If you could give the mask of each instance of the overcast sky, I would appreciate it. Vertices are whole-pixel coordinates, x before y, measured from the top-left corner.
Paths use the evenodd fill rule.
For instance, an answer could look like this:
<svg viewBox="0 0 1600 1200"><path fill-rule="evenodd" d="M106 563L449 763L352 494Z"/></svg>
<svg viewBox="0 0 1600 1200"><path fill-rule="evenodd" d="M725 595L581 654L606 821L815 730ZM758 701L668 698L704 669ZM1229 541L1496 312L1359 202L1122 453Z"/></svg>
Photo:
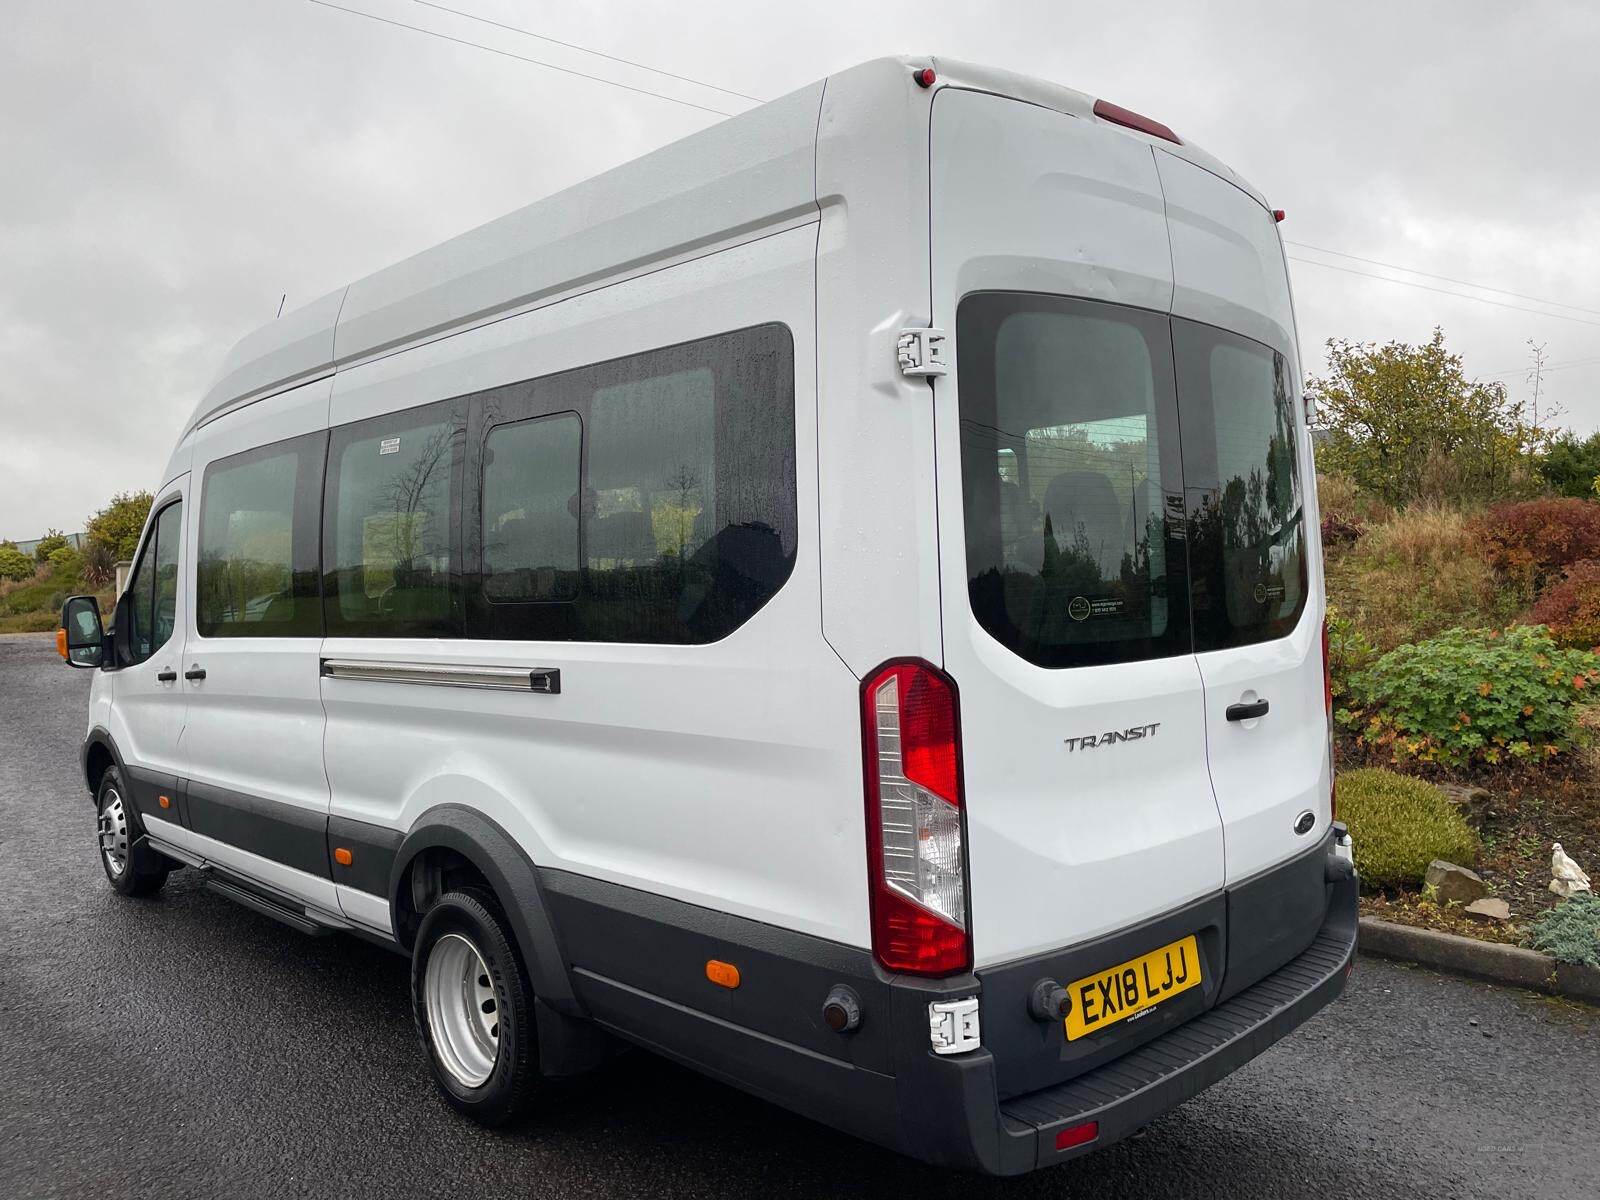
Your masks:
<svg viewBox="0 0 1600 1200"><path fill-rule="evenodd" d="M284 292L290 309L398 259L722 118L298 0L8 0L0 47L0 537L35 538L49 525L74 530L117 489L155 487L177 431L233 341L273 317ZM1234 166L1288 213L1287 239L1576 307L1556 308L1492 291L1472 294L1561 319L1365 278L1395 271L1291 245L1290 253L1347 269L1292 263L1305 364L1318 370L1325 338L1421 340L1439 323L1469 369L1526 393L1527 338L1547 344L1545 392L1583 433L1600 427L1600 162L1593 132L1600 109L1600 3L1377 2L999 3L728 2L674 3L447 0L450 6L767 99L883 53L936 52L1038 75L1150 114ZM487 26L408 0L336 0L343 5L734 112L747 102ZM1411 281L1458 293L1461 285L1410 275Z"/></svg>

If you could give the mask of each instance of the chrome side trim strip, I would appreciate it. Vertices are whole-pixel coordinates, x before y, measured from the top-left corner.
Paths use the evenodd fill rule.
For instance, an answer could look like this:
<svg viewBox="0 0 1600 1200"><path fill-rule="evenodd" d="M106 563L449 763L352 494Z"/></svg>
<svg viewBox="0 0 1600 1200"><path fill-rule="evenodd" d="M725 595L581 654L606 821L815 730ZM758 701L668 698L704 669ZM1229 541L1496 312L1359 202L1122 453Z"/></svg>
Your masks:
<svg viewBox="0 0 1600 1200"><path fill-rule="evenodd" d="M555 668L423 663L371 660L321 659L321 674L328 678L533 692L552 695L560 694L560 670Z"/></svg>

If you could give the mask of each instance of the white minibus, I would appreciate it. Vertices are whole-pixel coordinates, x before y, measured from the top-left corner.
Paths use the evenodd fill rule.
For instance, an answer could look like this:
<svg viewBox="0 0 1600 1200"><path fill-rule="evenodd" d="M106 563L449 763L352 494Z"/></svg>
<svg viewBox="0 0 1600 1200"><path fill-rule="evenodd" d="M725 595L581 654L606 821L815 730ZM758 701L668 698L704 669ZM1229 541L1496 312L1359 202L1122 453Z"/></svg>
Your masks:
<svg viewBox="0 0 1600 1200"><path fill-rule="evenodd" d="M106 875L119 893L152 894L174 869L296 929L373 938L410 956L415 1019L438 1086L456 1109L491 1125L512 1121L548 1082L640 1045L800 1113L926 1161L1009 1175L1113 1144L1255 1056L1342 992L1355 948L1357 885L1348 837L1335 819L1319 526L1289 284L1274 212L1248 183L1160 122L1053 84L955 61L906 57L846 70L366 277L243 338L179 435L126 588L105 623L90 597L67 602L59 645L72 665L95 669L83 759Z"/></svg>

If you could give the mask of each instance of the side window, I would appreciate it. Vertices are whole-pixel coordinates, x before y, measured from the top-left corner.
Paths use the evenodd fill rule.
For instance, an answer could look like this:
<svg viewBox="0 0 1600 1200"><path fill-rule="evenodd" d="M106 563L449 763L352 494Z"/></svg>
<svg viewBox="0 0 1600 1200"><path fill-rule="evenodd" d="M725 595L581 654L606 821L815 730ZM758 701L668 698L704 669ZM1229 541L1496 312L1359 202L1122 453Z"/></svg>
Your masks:
<svg viewBox="0 0 1600 1200"><path fill-rule="evenodd" d="M1173 327L1182 419L1197 650L1208 650L1284 637L1294 626L1304 608L1307 590L1301 483L1296 448L1295 405L1285 359L1262 344L1207 326L1175 319Z"/></svg>
<svg viewBox="0 0 1600 1200"><path fill-rule="evenodd" d="M317 432L213 461L206 469L201 498L197 573L196 629L205 637L320 636L317 574L317 516L325 435Z"/></svg>
<svg viewBox="0 0 1600 1200"><path fill-rule="evenodd" d="M463 625L452 550L456 537L456 511L465 427L465 403L449 401L358 422L334 430L331 441L324 518L323 564L326 623L330 636L461 636Z"/></svg>
<svg viewBox="0 0 1600 1200"><path fill-rule="evenodd" d="M126 628L115 631L122 665L133 665L147 660L169 640L174 630L178 576L177 572L183 527L181 502L174 502L156 512L145 542L125 590L128 605L124 609Z"/></svg>
<svg viewBox="0 0 1600 1200"><path fill-rule="evenodd" d="M472 635L496 638L688 644L717 641L746 621L780 589L794 566L797 537L793 346L786 326L766 325L628 357L484 394L476 400L483 417L481 515L475 533Z"/></svg>
<svg viewBox="0 0 1600 1200"><path fill-rule="evenodd" d="M1096 302L1020 293L978 293L963 300L958 310L960 431L969 597L975 617L992 636L1030 662L1052 668L1159 657L1189 652L1180 520L1183 481L1166 317Z"/></svg>
<svg viewBox="0 0 1600 1200"><path fill-rule="evenodd" d="M577 595L579 576L579 489L582 421L572 412L497 426L490 430L484 444L482 517L483 593L490 602L570 600Z"/></svg>
<svg viewBox="0 0 1600 1200"><path fill-rule="evenodd" d="M146 661L154 651L155 646L152 640L154 597L152 580L155 573L154 562L158 530L152 526L150 535L129 578L125 591L128 601L125 611L127 628L125 634L119 631L118 638L124 665L130 665Z"/></svg>
<svg viewBox="0 0 1600 1200"><path fill-rule="evenodd" d="M166 643L174 633L179 581L179 560L183 534L182 502L172 504L162 510L157 519L153 586L154 596L152 620L152 653Z"/></svg>

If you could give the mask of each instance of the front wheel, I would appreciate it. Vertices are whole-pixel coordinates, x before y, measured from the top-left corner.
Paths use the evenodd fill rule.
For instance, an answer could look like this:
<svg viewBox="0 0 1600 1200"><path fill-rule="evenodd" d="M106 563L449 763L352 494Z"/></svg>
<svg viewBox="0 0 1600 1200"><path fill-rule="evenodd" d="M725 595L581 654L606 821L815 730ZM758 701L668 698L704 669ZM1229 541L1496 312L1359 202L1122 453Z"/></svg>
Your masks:
<svg viewBox="0 0 1600 1200"><path fill-rule="evenodd" d="M532 993L527 973L504 918L489 893L467 890L446 893L424 914L412 958L412 995L414 1019L437 1084L452 1107L486 1126L501 1126L517 1118L536 1090L538 1073Z"/></svg>
<svg viewBox="0 0 1600 1200"><path fill-rule="evenodd" d="M104 771L97 794L97 829L101 863L111 886L120 894L134 896L153 894L163 886L171 869L166 860L147 850L141 851L135 844L139 835L138 823L119 769L113 766Z"/></svg>

